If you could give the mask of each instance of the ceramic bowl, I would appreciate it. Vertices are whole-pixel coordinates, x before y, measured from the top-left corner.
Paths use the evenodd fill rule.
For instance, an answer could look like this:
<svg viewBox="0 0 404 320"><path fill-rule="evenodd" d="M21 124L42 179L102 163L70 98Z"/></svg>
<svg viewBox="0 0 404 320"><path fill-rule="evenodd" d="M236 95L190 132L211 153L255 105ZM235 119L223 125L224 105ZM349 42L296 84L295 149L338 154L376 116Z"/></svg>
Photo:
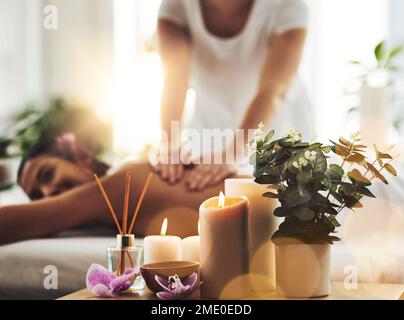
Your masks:
<svg viewBox="0 0 404 320"><path fill-rule="evenodd" d="M168 262L163 262L146 264L141 267L141 273L145 282L147 286L151 291L155 293L159 292L163 290L159 284L155 281L155 274L167 280L170 276L177 275L182 280L186 279L194 272L198 274L198 284L200 280L199 277L199 262L181 261L170 261Z"/></svg>

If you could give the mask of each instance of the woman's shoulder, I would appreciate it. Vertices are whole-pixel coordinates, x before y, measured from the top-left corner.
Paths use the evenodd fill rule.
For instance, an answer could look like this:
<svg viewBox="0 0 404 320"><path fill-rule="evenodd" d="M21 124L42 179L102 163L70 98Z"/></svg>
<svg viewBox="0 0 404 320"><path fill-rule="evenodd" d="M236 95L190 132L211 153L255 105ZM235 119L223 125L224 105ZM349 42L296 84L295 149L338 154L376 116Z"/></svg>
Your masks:
<svg viewBox="0 0 404 320"><path fill-rule="evenodd" d="M192 0L162 0L159 10L158 15L158 19L164 19L169 20L175 23L180 26L186 26L188 23L188 9L189 5Z"/></svg>
<svg viewBox="0 0 404 320"><path fill-rule="evenodd" d="M308 24L308 7L305 0L259 0L262 6L260 11L265 13L269 22L270 31L277 33L282 33L291 29L298 28L306 28Z"/></svg>

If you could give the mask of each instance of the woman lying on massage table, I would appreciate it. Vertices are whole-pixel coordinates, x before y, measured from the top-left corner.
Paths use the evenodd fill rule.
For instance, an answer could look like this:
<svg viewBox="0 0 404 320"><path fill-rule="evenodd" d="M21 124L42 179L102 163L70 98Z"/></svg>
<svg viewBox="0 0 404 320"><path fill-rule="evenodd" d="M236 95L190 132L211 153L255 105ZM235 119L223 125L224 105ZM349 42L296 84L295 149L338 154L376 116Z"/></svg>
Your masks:
<svg viewBox="0 0 404 320"><path fill-rule="evenodd" d="M132 182L130 198L132 213L148 175L151 170L149 164L128 164L111 174L107 165L94 158L88 151L71 141L67 143L60 139L51 146L37 146L22 160L18 173L18 183L33 202L26 204L0 207L0 244L8 243L31 238L51 235L57 232L92 222L97 223L113 223L106 205L93 177L94 172L101 178L103 185L117 214L121 218L123 203L125 176L128 171L132 173ZM144 236L150 234L159 234L163 217L169 218L169 226L168 233L175 234L184 237L197 233L198 211L199 204L207 198L218 194L223 188L223 179L215 186L199 192L191 192L184 182L170 186L157 177L151 181L136 222L134 233L138 236Z"/></svg>

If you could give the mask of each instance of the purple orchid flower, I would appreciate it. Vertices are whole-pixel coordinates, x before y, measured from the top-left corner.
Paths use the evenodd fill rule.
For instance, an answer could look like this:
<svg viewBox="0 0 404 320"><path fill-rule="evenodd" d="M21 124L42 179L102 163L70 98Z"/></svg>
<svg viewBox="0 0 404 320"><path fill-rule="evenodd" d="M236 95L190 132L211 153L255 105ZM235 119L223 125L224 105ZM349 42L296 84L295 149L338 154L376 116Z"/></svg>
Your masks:
<svg viewBox="0 0 404 320"><path fill-rule="evenodd" d="M164 300L182 300L188 297L195 289L195 284L197 283L198 275L194 272L186 279L182 282L178 275L170 276L167 280L155 274L155 280L164 290L156 294L159 299Z"/></svg>
<svg viewBox="0 0 404 320"><path fill-rule="evenodd" d="M128 290L132 285L137 276L140 274L138 268L131 269L127 269L122 276L118 276L108 270L102 266L98 264L92 264L89 269L87 273L86 279L87 289L91 292L98 297L115 297Z"/></svg>

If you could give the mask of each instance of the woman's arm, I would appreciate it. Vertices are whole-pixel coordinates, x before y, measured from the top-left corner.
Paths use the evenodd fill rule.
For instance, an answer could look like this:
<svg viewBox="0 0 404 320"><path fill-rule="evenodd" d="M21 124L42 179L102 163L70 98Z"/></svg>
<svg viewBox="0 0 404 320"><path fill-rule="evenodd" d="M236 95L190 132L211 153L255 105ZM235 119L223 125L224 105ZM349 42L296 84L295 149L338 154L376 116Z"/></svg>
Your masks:
<svg viewBox="0 0 404 320"><path fill-rule="evenodd" d="M161 105L161 129L167 134L169 157L172 149L174 155L180 149L179 132L171 132L171 123L175 121L180 122L182 118L188 84L189 75L190 53L190 37L186 30L167 20L160 19L158 23L158 29L160 53L164 69L164 82ZM178 182L182 177L184 168L175 161L179 159L174 159L174 163L169 165L160 165L157 170L161 177L169 182L174 183Z"/></svg>
<svg viewBox="0 0 404 320"><path fill-rule="evenodd" d="M0 207L0 244L51 235L57 232L78 226L82 224L102 220L108 221L112 227L114 224L104 200L95 182L90 182L85 185L76 188L59 196L45 199L22 205ZM159 234L163 219L167 217L169 221L168 234L173 234L183 237L196 234L197 230L199 204L208 198L219 194L223 187L222 183L215 188L207 189L202 192L189 192L184 182L173 186L164 183L159 179L152 179L135 224L134 231L137 237L152 234ZM107 177L102 180L103 185L120 220L122 216L125 177L127 171L131 172L133 177L130 197L129 218L133 212L147 177L150 172L150 166L146 164L129 164L113 175Z"/></svg>
<svg viewBox="0 0 404 320"><path fill-rule="evenodd" d="M108 218L108 212L105 204L95 183L91 182L57 196L43 199L26 204L0 207L0 244L48 235L99 219L105 216ZM118 200L123 191L121 173L113 176L105 178L103 181L105 188L112 191L110 195L111 199L115 206L120 211Z"/></svg>
<svg viewBox="0 0 404 320"><path fill-rule="evenodd" d="M268 54L264 68L262 72L259 89L255 98L252 102L241 124L241 128L245 130L245 139L247 139L247 129L256 128L259 122L264 122L267 126L271 121L276 109L276 105L279 101L284 99L289 88L290 84L297 72L299 67L307 33L305 29L296 29L284 33L275 38Z"/></svg>

